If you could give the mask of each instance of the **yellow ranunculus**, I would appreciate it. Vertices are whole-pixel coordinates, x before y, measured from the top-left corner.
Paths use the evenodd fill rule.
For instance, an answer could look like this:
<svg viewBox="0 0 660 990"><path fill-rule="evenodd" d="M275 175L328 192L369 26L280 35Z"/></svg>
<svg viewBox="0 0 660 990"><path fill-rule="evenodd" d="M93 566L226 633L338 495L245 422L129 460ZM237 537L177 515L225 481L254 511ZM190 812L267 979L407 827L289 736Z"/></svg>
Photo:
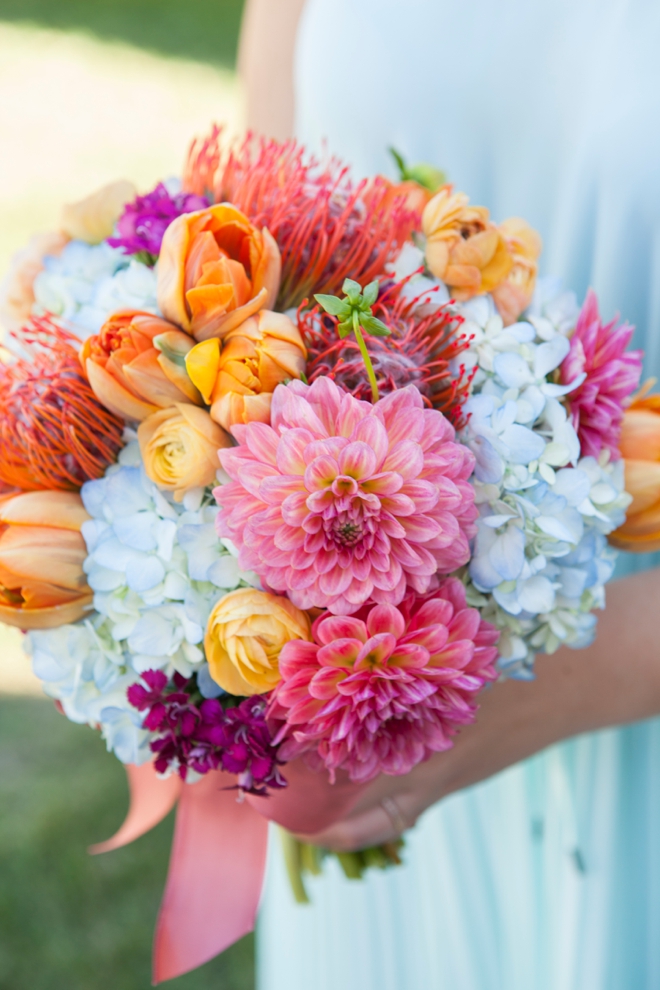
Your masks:
<svg viewBox="0 0 660 990"><path fill-rule="evenodd" d="M68 204L63 208L60 226L63 232L72 238L81 240L91 244L97 244L111 236L116 222L121 214L125 205L136 197L137 191L134 185L128 180L118 180L105 186L83 199L73 204Z"/></svg>
<svg viewBox="0 0 660 990"><path fill-rule="evenodd" d="M510 218L499 225L499 230L505 240L513 262L512 268L505 280L493 289L493 298L505 325L511 325L530 304L535 288L539 257L542 249L541 237L527 222L519 218Z"/></svg>
<svg viewBox="0 0 660 990"><path fill-rule="evenodd" d="M210 416L226 430L231 430L232 426L253 421L269 422L272 393L277 385L289 379L301 377L305 367L306 350L300 332L291 319L283 314L263 310L229 332L221 342L209 340L196 345L186 356L186 368L191 379L211 406Z"/></svg>
<svg viewBox="0 0 660 990"><path fill-rule="evenodd" d="M489 211L484 207L469 207L469 199L464 193L452 193L451 187L445 186L438 191L427 204L422 215L422 228L426 238L426 262L431 273L446 283L456 300L466 300L477 294L489 292L507 277L512 267L512 259L503 236L489 218Z"/></svg>
<svg viewBox="0 0 660 990"><path fill-rule="evenodd" d="M0 499L0 621L25 629L45 629L76 621L92 608L93 593L87 584L83 564L88 552L79 529L89 517L77 492L49 491L24 492Z"/></svg>
<svg viewBox="0 0 660 990"><path fill-rule="evenodd" d="M609 536L609 542L621 549L631 552L651 552L660 550L660 395L649 395L635 400L624 413L619 449L624 459L626 491L632 496L632 502L627 511L625 523Z"/></svg>
<svg viewBox="0 0 660 990"><path fill-rule="evenodd" d="M294 639L311 640L311 629L309 617L286 598L250 588L236 590L223 597L214 608L208 620L204 647L212 678L225 690L232 694L248 696L268 692L276 686L280 679L278 660L280 652L285 643Z"/></svg>
<svg viewBox="0 0 660 990"><path fill-rule="evenodd" d="M213 484L219 465L218 450L232 445L231 438L214 422L206 411L190 404L177 403L147 417L138 427L138 439L146 473L159 487L173 492L176 501L180 501L188 490Z"/></svg>

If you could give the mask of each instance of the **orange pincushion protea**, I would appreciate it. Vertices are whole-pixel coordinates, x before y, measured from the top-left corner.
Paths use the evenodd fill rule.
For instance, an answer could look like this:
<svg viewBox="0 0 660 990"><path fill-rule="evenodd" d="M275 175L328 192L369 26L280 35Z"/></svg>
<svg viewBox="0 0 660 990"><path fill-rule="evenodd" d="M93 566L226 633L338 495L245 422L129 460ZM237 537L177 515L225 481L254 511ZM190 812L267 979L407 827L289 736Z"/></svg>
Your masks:
<svg viewBox="0 0 660 990"><path fill-rule="evenodd" d="M432 313L423 315L401 292L404 282L382 290L372 312L392 331L388 337L366 336L366 343L376 376L379 393L384 395L413 383L418 388L426 405L444 413L458 429L463 425L462 407L467 399L473 375L461 364L456 367L456 359L468 349L471 338L462 331L463 318L448 306L441 306ZM307 377L310 383L325 375L359 399L369 400L369 384L365 377L363 360L356 340L351 336L342 339L337 336L336 319L320 313L318 307L306 311L301 307L298 318L300 330L308 350Z"/></svg>
<svg viewBox="0 0 660 990"><path fill-rule="evenodd" d="M45 489L78 490L85 481L101 477L109 464L115 461L122 444L123 422L103 407L98 401L84 377L77 353L78 339L48 317L36 318L17 336L24 350L29 349L31 358L19 357L10 364L0 364L0 485L27 490Z"/></svg>
<svg viewBox="0 0 660 990"><path fill-rule="evenodd" d="M256 228L268 228L279 247L282 260L282 275L276 309L283 310L299 304L313 292L336 293L347 276L365 285L382 272L385 264L409 235L420 216L408 206L406 192L393 196L391 183L383 178L353 183L348 168L335 159L323 165L307 156L295 141L280 143L249 134L237 148L221 148L221 130L215 126L208 138L191 145L184 176L184 190L225 202L231 203L245 214Z"/></svg>

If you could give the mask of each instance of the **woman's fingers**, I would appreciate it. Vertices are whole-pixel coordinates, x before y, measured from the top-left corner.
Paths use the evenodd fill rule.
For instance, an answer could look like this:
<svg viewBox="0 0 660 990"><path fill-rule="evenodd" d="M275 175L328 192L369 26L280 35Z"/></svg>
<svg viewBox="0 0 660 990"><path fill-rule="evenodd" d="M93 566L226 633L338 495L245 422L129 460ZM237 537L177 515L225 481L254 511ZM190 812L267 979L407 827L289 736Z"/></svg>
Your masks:
<svg viewBox="0 0 660 990"><path fill-rule="evenodd" d="M413 793L407 792L401 794L384 796L381 802L370 808L353 814L347 818L312 836L298 836L299 840L340 852L353 851L394 841L408 828L412 827L419 813L420 797Z"/></svg>

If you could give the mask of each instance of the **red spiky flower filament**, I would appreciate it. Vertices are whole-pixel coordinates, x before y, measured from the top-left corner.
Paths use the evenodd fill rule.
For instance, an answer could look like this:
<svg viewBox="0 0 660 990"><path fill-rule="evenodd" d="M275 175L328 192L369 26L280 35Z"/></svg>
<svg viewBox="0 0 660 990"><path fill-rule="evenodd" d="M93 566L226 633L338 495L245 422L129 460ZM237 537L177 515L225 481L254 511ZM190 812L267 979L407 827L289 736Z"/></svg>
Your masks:
<svg viewBox="0 0 660 990"><path fill-rule="evenodd" d="M282 276L277 308L284 309L295 306L315 292L338 293L346 276L365 284L383 273L385 265L418 224L419 216L407 207L405 194L400 196L389 181L381 177L356 183L351 178L349 168L334 158L322 165L293 140L281 143L250 134L236 147L222 148L220 128L214 127L209 137L192 143L184 172L184 190L215 200L230 202L246 214L257 227L267 227L277 242L282 256Z"/></svg>
<svg viewBox="0 0 660 990"><path fill-rule="evenodd" d="M100 405L84 376L78 357L78 339L48 316L36 317L21 331L14 335L22 350L29 352L29 358L18 356L10 363L0 365L0 484L27 490L43 489L78 490L85 481L101 477L110 463L114 462L122 445L123 422Z"/></svg>
<svg viewBox="0 0 660 990"><path fill-rule="evenodd" d="M464 319L449 305L443 305L430 314L422 315L417 305L419 300L407 300L401 293L404 282L383 285L372 312L392 331L389 337L366 336L365 340L372 362L381 396L410 384L417 385L427 405L440 410L459 428L464 425L461 409L468 396L473 374L462 365L455 370L457 357L468 349L471 338L460 330ZM320 376L329 377L359 399L370 401L371 391L358 345L352 336L341 339L337 336L336 319L320 312L318 307L307 311L301 306L298 313L298 324L308 349L307 377L310 383Z"/></svg>

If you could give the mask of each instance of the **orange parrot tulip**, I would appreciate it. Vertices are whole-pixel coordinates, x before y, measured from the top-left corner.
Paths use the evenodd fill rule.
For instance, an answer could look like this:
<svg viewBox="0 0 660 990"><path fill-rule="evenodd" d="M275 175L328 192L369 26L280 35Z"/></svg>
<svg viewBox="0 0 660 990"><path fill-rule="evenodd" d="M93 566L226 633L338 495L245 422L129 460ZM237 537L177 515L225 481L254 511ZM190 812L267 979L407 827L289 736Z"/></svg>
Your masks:
<svg viewBox="0 0 660 990"><path fill-rule="evenodd" d="M660 550L660 395L642 395L624 412L619 448L624 459L626 491L632 496L632 502L628 509L625 523L609 536L609 540L615 547L631 552L649 552Z"/></svg>
<svg viewBox="0 0 660 990"><path fill-rule="evenodd" d="M281 272L281 256L275 240L266 228L259 230L234 206L224 203L203 210L181 215L170 224L164 236L159 260L157 293L159 306L164 316L200 341L215 337L222 337L260 309L273 307L279 288Z"/></svg>
<svg viewBox="0 0 660 990"><path fill-rule="evenodd" d="M142 421L154 412L178 402L202 403L201 396L190 380L185 367L185 355L194 346L190 337L168 322L149 313L131 310L116 312L106 321L98 335L92 336L84 342L81 352L81 362L95 395L104 406L116 415L128 420Z"/></svg>
<svg viewBox="0 0 660 990"><path fill-rule="evenodd" d="M78 493L59 491L34 491L5 496L0 501L0 621L24 629L38 629L51 628L78 620L92 607L93 593L87 584L82 567L88 551L80 531L82 523L89 519Z"/></svg>

